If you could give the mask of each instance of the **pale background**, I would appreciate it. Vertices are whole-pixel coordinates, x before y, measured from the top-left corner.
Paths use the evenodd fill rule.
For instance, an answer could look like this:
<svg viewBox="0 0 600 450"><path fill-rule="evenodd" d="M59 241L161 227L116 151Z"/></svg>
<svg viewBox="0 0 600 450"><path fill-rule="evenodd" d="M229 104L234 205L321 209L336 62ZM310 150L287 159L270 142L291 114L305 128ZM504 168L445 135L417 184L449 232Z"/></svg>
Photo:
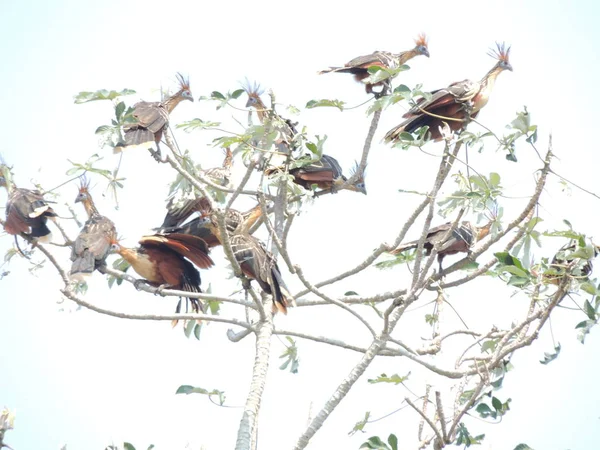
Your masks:
<svg viewBox="0 0 600 450"><path fill-rule="evenodd" d="M345 75L315 75L317 70L378 49L397 51L408 49L419 31L429 34L431 58L416 58L400 82L434 89L465 78L479 79L494 63L485 53L498 40L512 44L511 61L515 71L500 76L491 100L479 119L499 133L525 104L540 128L539 148L545 150L549 131L554 133L555 171L597 193L598 146L596 140L599 68L596 59L599 40L597 2L519 1L395 2L359 3L339 2L144 2L0 1L2 155L13 168L20 187L37 180L47 189L65 180L70 161L84 162L95 151L104 156L103 167L112 168L117 161L108 149L98 149L94 129L110 120L112 111L108 102L74 106L72 96L83 90L132 88L138 93L125 101L158 99L158 88L172 86L177 70L190 75L193 97L235 89L246 76L275 91L279 102L301 107L312 98L339 98L354 106L366 100L362 87ZM228 406L243 406L254 357L252 337L233 345L220 324L204 328L201 341L185 339L180 329L172 330L168 323L125 321L78 309L70 302L60 303L60 281L51 267L29 276L28 263L14 258L0 287L0 404L17 411L16 427L5 439L15 450L102 449L111 442L131 441L138 449L153 443L160 449L233 448L241 409L215 407L205 397L173 395L179 384L226 390ZM487 433L483 448L510 449L522 441L538 449L600 449L600 395L596 387L600 342L595 329L582 347L573 326L585 316L560 309L552 323L555 338L564 347L561 356L547 367L537 363L554 346L547 330L536 344L512 360L518 370L508 375L499 398L513 397L512 408L499 427L474 419L465 420L472 433ZM384 112L369 161L366 197L349 193L321 198L300 216L290 238L290 253L314 282L359 263L383 240L391 241L419 198L396 192L398 188L426 190L438 160L413 150L390 149L379 142L385 132L400 121L401 105ZM277 370L282 345L275 340L271 368L260 418L259 449L290 448L305 427L311 406L314 415L357 361L360 355L298 340L301 362L298 376ZM408 386L420 395L425 374L401 359L378 359L311 442L310 448L358 448L370 435L396 433L414 440L416 416L408 409L367 427L367 434L348 437L348 432L368 409L374 419L395 410L409 393L400 386L366 384L379 373L412 373ZM127 178L119 210L104 192L104 180L93 178L94 197L101 212L111 217L129 245L161 221L171 170L154 162L148 155L131 153L125 156L120 173ZM329 134L326 150L347 169L358 158L369 123L362 108L342 113L332 109L305 111L296 119L314 134ZM597 238L598 200L573 189L564 191L553 176L541 201L542 229L554 229L567 216L576 228ZM509 323L520 302L499 281L481 280L468 295L450 297L471 327L479 322ZM276 317L277 327L333 336L366 346L369 338L356 321L327 307L292 310L287 318ZM532 174L541 164L527 147L518 148L519 164L509 163L491 145L483 154L470 153L471 162L485 175L493 169L506 176L507 195L524 196L531 192ZM126 285L109 291L101 275L95 275L85 299L116 311L172 313L176 300L155 298ZM400 270L381 272L370 269L363 277L327 291L338 296L350 288L364 295L394 286ZM207 167L220 163L222 153L207 145L217 133L177 134L178 142ZM230 110L215 112L212 104L184 103L177 108L173 123L191 118L246 121L246 114ZM218 267L202 273L204 285L225 296L234 290L221 250L213 254ZM77 189L74 182L57 190L66 202L74 199ZM524 200L505 199L507 218ZM1 254L12 245L12 237L0 237ZM429 306L408 316L420 323ZM224 307L225 312L241 318L239 310ZM69 252L56 250L66 265ZM299 282L290 279L292 291L300 290ZM561 244L550 240L548 253Z"/></svg>

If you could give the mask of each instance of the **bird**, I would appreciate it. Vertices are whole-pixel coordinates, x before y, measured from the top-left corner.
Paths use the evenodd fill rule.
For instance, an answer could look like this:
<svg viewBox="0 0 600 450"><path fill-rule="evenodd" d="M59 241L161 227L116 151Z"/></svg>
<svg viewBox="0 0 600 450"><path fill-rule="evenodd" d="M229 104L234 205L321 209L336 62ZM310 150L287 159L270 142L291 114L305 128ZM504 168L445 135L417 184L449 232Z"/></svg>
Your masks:
<svg viewBox="0 0 600 450"><path fill-rule="evenodd" d="M599 255L600 248L594 244L587 242L582 246L579 240L572 239L561 247L554 256L546 272L543 277L546 283L553 284L558 284L564 275L568 275L575 279L582 281L588 280L593 270L593 259Z"/></svg>
<svg viewBox="0 0 600 450"><path fill-rule="evenodd" d="M142 101L135 104L132 114L136 122L128 124L124 126L124 141L116 145L113 152L118 153L127 148L132 148L140 146L149 149L157 161L160 161L161 155L159 145L163 132L168 125L170 115L174 109L180 102L185 100L194 101L190 88L189 80L179 73L176 76L179 85L179 89L165 100L160 102L150 102ZM155 145L157 150L152 150Z"/></svg>
<svg viewBox="0 0 600 450"><path fill-rule="evenodd" d="M278 152L288 155L300 147L297 138L298 134L296 127L297 123L283 117L277 113L271 108L267 108L261 98L263 91L258 83L250 83L247 79L243 87L248 97L246 108L254 108L261 124L272 127L270 131L274 131L278 134L274 137L274 142Z"/></svg>
<svg viewBox="0 0 600 450"><path fill-rule="evenodd" d="M293 176L295 183L309 190L315 185L323 191L337 192L348 180L343 174L341 167L336 159L323 153L320 160L315 161L311 161L307 164L299 167L295 167L289 170L289 174ZM353 191L367 194L363 170L354 183L343 188ZM285 172L285 167L279 167L269 168L265 170L265 175L271 175L278 172ZM359 164L356 164L351 174L351 178L359 168Z"/></svg>
<svg viewBox="0 0 600 450"><path fill-rule="evenodd" d="M50 242L52 238L52 234L47 225L47 220L50 219L54 221L57 215L44 198L43 194L38 190L31 190L23 188L17 188L12 179L12 175L10 169L5 164L0 162L0 186L5 187L8 193L8 198L6 206L6 220L4 226L5 231L12 235L24 234L43 243Z"/></svg>
<svg viewBox="0 0 600 450"><path fill-rule="evenodd" d="M446 237L452 226L451 222L446 223L429 229L424 243L425 255L429 256L435 245L437 245L437 258L439 265L439 272L442 273L442 262L445 256L455 254L461 252L468 253L474 244L489 234L493 222L491 220L483 226L479 227L472 223L467 221L463 221ZM410 249L414 249L418 247L418 239L401 245L389 253L396 255Z"/></svg>
<svg viewBox="0 0 600 450"><path fill-rule="evenodd" d="M431 92L431 97L428 101L425 97L418 100L416 104L407 112L403 116L406 120L387 132L384 138L384 142L394 142L399 140L401 133L411 133L427 125L430 138L434 141L440 141L444 137L440 129L445 122L453 132L461 131L466 127L470 119L476 118L480 111L487 103L497 77L502 72L506 70L513 71L512 66L509 61L510 48L503 43L497 43L496 48L487 54L497 60L496 64L485 75L480 81L464 80L450 84L448 87Z"/></svg>
<svg viewBox="0 0 600 450"><path fill-rule="evenodd" d="M224 149L225 157L221 167L210 168L202 171L204 175L210 179L213 183L223 186L229 186L230 182L231 175L233 163L233 155L229 147Z"/></svg>
<svg viewBox="0 0 600 450"><path fill-rule="evenodd" d="M386 69L395 69L405 64L411 59L417 56L422 55L430 57L427 38L425 34L420 34L415 40L415 47L410 50L399 53L394 53L383 51L376 51L371 54L357 57L348 62L342 67L332 67L319 71L318 74L333 73L350 73L354 75L356 81L361 82L370 76L368 69L369 67L376 66ZM365 83L366 94L377 93L372 90L376 86L381 86L385 89L389 86L390 78L373 84ZM382 90L379 94L383 93Z"/></svg>
<svg viewBox="0 0 600 450"><path fill-rule="evenodd" d="M273 302L273 312L278 311L286 315L288 306L295 306L295 301L286 286L277 263L273 254L267 250L263 242L249 233L251 225L262 213L260 208L254 208L249 216L240 222L229 238L233 254L239 264L244 275L250 279L254 279L265 293L272 296Z"/></svg>
<svg viewBox="0 0 600 450"><path fill-rule="evenodd" d="M222 244L221 234L218 225L218 218L209 201L204 197L199 197L195 199L186 201L180 206L174 206L171 201L168 206L168 211L161 226L157 229L161 232L176 232L194 235L203 239L207 244L209 248L211 248ZM245 221L250 229L256 222L261 219L262 213L260 204L257 204L255 207L244 213L232 208L227 209L225 215L225 225L228 233L233 233L240 224ZM197 217L189 218L196 213L198 213Z"/></svg>
<svg viewBox="0 0 600 450"><path fill-rule="evenodd" d="M112 246L117 253L130 264L136 273L144 279L142 281L161 289L167 288L195 293L202 293L200 272L193 266L206 270L215 264L209 255L209 247L203 239L193 235L177 232L169 232L163 231L152 235L143 236L139 241L139 247L131 248L123 246L118 240L113 240ZM198 312L202 309L198 299L188 298L194 312ZM175 311L180 312L181 298Z"/></svg>
<svg viewBox="0 0 600 450"><path fill-rule="evenodd" d="M72 263L70 273L71 280L80 282L84 281L92 274L95 269L105 265L106 259L113 250L112 245L117 236L116 228L113 222L108 218L100 214L96 208L89 190L89 182L82 177L77 197L75 203L82 203L87 214L88 218L76 239L72 248L71 259Z"/></svg>

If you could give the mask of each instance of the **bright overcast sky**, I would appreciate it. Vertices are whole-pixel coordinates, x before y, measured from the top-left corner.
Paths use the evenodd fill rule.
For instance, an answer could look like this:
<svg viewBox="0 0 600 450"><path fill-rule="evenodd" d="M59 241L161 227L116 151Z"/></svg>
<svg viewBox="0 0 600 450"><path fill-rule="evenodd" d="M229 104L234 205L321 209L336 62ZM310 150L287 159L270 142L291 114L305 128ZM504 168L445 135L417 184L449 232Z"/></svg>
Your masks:
<svg viewBox="0 0 600 450"><path fill-rule="evenodd" d="M301 107L312 98L339 98L354 106L366 100L362 87L346 75L315 75L318 70L376 50L408 50L419 31L429 34L431 59L420 57L410 62L412 70L401 76L401 83L435 89L465 78L480 79L494 63L485 53L498 40L511 44L514 72L501 74L489 103L478 119L499 133L525 104L540 128L540 148L544 149L550 132L554 133L555 171L598 193L599 148L590 136L597 128L599 66L593 60L600 42L598 2L520 1L445 1L352 3L348 2L244 2L18 1L2 0L0 5L2 153L21 187L38 180L46 189L64 182L70 161L83 162L96 151L104 157L103 167L113 168L117 161L108 149L99 149L94 130L111 119L110 103L73 104L73 95L85 90L132 88L138 93L126 102L159 99L158 88L173 86L175 72L189 73L193 97L237 89L244 76L274 90L280 103ZM214 324L204 328L201 341L189 340L166 322L135 322L104 316L61 302L59 279L51 266L30 276L28 263L16 258L6 267L12 273L0 281L0 405L17 411L16 427L5 439L15 450L102 449L109 444L130 441L139 449L154 443L158 449L232 449L254 359L252 337L233 345L225 336L226 327ZM558 309L552 323L555 339L563 345L562 355L547 367L537 363L554 345L547 329L533 347L520 353L498 396L512 399L511 410L498 427L475 419L466 420L471 432L487 434L483 448L510 449L522 441L539 450L581 450L600 448L600 395L595 388L598 370L599 332L594 329L583 347L576 339L575 323L585 319L582 314ZM392 241L418 199L396 189L426 190L438 161L415 150L405 152L379 143L384 133L400 121L401 105L384 111L369 161L366 196L346 192L321 198L302 212L290 237L290 252L314 282L359 263L383 240ZM298 376L277 369L283 346L275 338L268 382L261 411L259 449L290 448L304 429L310 413L315 414L361 355L298 340L301 362ZM366 435L347 436L367 410L376 418L395 410L409 393L400 386L369 386L365 380L383 372L404 374L413 369L408 386L421 392L427 374L398 358L377 360L315 437L309 448L358 448L370 435L416 435L414 413L407 410L368 426ZM92 178L98 210L112 218L129 246L162 220L167 187L174 174L144 154L127 153L122 166L126 186L117 212L101 178ZM342 113L333 109L303 111L296 119L313 134L329 134L326 152L336 157L347 170L359 155L369 123L362 108ZM564 193L555 176L541 200L540 213L551 230L564 218L598 241L598 200L573 189ZM523 297L511 297L500 281L485 279L466 297L450 297L468 323L508 324ZM276 317L277 327L321 334L366 345L369 339L357 322L327 307L292 309L287 317ZM112 310L164 314L173 312L177 300L151 297L126 284L108 291L105 280L96 273L85 299ZM517 165L490 149L481 154L471 153L471 163L485 174L494 170L506 176L507 194L517 197L531 193L532 175L540 165L535 155L521 146ZM218 164L222 154L208 145L216 133L177 134L178 143L206 167ZM213 104L183 103L172 117L174 123L193 118L246 121L246 114L230 110L215 112ZM363 294L376 292L398 273L371 270L354 283L327 291L338 296L351 289ZM220 249L213 253L219 267L202 273L204 284L223 296L235 290ZM181 383L226 391L228 408L218 408L202 396L175 396L174 392ZM74 182L59 189L63 202L75 200L76 188ZM0 236L0 255L13 244L12 237ZM519 209L518 199L506 202L507 214ZM429 309L411 313L418 323ZM69 252L56 250L66 265ZM293 292L300 289L299 281L290 281Z"/></svg>

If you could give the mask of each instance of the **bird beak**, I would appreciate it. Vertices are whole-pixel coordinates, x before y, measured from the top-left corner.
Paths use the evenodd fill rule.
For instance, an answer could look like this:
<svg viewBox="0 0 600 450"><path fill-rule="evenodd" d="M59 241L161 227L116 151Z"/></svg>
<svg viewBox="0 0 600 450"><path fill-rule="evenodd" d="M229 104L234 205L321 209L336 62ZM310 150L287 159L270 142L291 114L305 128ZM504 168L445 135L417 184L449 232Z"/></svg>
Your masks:
<svg viewBox="0 0 600 450"><path fill-rule="evenodd" d="M422 54L427 57L428 57L429 59L430 55L427 49L423 49Z"/></svg>
<svg viewBox="0 0 600 450"><path fill-rule="evenodd" d="M507 64L506 69L512 72L513 70L513 68L511 64Z"/></svg>
<svg viewBox="0 0 600 450"><path fill-rule="evenodd" d="M251 107L252 105L251 99L248 99L248 100L245 106L247 108Z"/></svg>
<svg viewBox="0 0 600 450"><path fill-rule="evenodd" d="M81 195L78 195L75 200L75 203L82 202L83 199Z"/></svg>
<svg viewBox="0 0 600 450"><path fill-rule="evenodd" d="M366 187L363 186L359 191L365 195L367 195L367 192Z"/></svg>

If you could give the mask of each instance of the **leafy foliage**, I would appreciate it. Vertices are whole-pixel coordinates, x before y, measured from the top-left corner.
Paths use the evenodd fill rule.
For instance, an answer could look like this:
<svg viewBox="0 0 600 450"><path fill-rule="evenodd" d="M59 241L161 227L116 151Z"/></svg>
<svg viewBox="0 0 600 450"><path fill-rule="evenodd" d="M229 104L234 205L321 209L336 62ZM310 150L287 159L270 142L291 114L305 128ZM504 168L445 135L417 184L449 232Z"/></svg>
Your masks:
<svg viewBox="0 0 600 450"><path fill-rule="evenodd" d="M399 376L398 374L394 374L388 377L385 373L378 376L377 378L368 380L369 384L387 383L391 383L397 385L405 382L410 377L410 371L407 375L403 376Z"/></svg>
<svg viewBox="0 0 600 450"><path fill-rule="evenodd" d="M370 438L364 443L361 445L360 449L381 450L398 450L398 440L395 434L390 434L388 437L387 443L381 440L378 436L374 436Z"/></svg>
<svg viewBox="0 0 600 450"><path fill-rule="evenodd" d="M211 401L216 396L218 400L218 405L223 406L225 402L226 397L224 391L220 391L216 389L210 390L210 391L203 388L186 385L182 385L177 389L176 394L184 394L188 395L193 394L199 394L208 396Z"/></svg>
<svg viewBox="0 0 600 450"><path fill-rule="evenodd" d="M289 367L290 372L294 374L298 373L299 363L298 353L298 349L294 340L291 337L287 336L285 337L289 344L284 352L280 355L279 359L286 359L280 367L280 370L285 370Z"/></svg>

